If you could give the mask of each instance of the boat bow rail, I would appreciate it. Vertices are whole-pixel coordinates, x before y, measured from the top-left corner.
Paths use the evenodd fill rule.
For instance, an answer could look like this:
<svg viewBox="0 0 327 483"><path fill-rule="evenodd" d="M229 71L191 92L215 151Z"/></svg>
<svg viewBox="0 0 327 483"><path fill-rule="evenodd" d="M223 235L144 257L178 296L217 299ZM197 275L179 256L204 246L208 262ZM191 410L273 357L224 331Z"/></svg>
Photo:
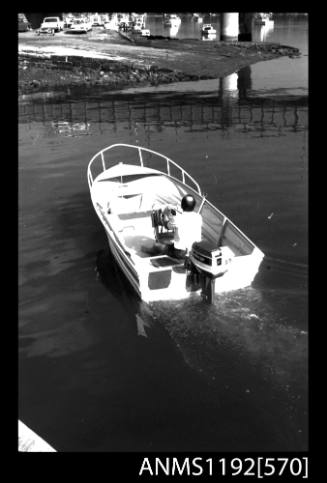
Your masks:
<svg viewBox="0 0 327 483"><path fill-rule="evenodd" d="M134 145L119 143L107 147L101 150L93 156L89 163L87 173L89 188L91 188L98 175L120 162L128 164L132 164L153 169L165 174L191 188L201 195L201 190L199 184L182 168L168 157L150 149Z"/></svg>

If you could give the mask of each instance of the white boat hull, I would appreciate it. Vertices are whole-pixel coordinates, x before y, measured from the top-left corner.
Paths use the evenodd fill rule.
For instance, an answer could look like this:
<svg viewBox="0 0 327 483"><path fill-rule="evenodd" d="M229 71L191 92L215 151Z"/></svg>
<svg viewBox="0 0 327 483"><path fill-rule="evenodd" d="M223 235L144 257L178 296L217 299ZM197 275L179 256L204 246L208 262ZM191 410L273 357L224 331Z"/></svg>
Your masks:
<svg viewBox="0 0 327 483"><path fill-rule="evenodd" d="M120 251L108 232L107 233L109 247L120 268L140 298L146 302L178 300L201 296L201 289L190 291L186 290L185 275L179 274L173 272L171 282L168 288L153 290L148 289L148 277L140 277L139 280L133 275L133 266L126 256ZM251 255L240 259L236 259L224 276L216 279L215 284L215 293L217 294L240 289L250 286L258 272L259 267L263 257L259 249L256 256Z"/></svg>
<svg viewBox="0 0 327 483"><path fill-rule="evenodd" d="M166 201L181 197L188 192L193 194L203 215L203 237L208 240L215 240L219 232L225 246L230 246L234 254L226 272L215 280L214 292L219 293L240 289L252 284L264 255L237 227L202 196L198 185L186 172L172 161L161 155L167 162L168 173L172 171L173 164L181 170L182 182L168 174L143 166L143 153L159 153L133 146L123 145L137 150L140 155L141 167L120 163L107 169L103 151L100 157L103 168L102 173L93 179L90 167L96 156L90 162L88 174L92 201L96 212L106 231L109 247L120 268L140 298L145 302L177 300L201 296L202 290L198 285L193 287L183 261L174 259L164 254L147 253L145 249L156 242L151 221L151 210L154 195L158 197L158 189L163 190L159 195L165 192ZM135 179L129 182L123 181L123 177ZM126 206L133 207L133 212L126 211ZM142 191L136 196L134 191ZM121 145L114 145L109 148L119 147ZM117 191L116 195L109 189ZM119 200L118 209L115 204Z"/></svg>

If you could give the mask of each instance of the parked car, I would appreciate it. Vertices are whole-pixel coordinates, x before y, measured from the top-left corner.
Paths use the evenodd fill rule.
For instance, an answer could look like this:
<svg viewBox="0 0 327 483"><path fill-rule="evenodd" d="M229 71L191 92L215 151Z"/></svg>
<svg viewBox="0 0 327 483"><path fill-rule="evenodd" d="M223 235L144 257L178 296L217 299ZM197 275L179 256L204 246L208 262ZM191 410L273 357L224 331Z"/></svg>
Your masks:
<svg viewBox="0 0 327 483"><path fill-rule="evenodd" d="M31 30L31 25L29 21L27 19L25 15L26 14L20 13L18 15L18 32L25 32Z"/></svg>
<svg viewBox="0 0 327 483"><path fill-rule="evenodd" d="M74 17L71 15L69 15L65 17L64 22L64 28L70 28L71 24L73 23Z"/></svg>
<svg viewBox="0 0 327 483"><path fill-rule="evenodd" d="M149 37L150 35L150 30L145 28L142 28L141 33L142 36L145 37Z"/></svg>
<svg viewBox="0 0 327 483"><path fill-rule="evenodd" d="M69 32L86 33L91 30L92 30L92 25L90 20L85 18L76 18L78 19L74 19L69 29L68 30Z"/></svg>
<svg viewBox="0 0 327 483"><path fill-rule="evenodd" d="M40 27L40 31L48 31L53 30L56 32L62 31L64 27L64 21L60 20L60 18L58 17L45 17Z"/></svg>

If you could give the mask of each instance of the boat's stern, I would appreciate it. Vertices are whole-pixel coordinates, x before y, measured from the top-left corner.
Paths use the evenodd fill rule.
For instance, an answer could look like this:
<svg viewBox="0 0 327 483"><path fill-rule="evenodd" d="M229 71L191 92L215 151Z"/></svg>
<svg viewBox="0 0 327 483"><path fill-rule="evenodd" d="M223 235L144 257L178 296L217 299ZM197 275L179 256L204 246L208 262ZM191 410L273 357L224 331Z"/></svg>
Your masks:
<svg viewBox="0 0 327 483"><path fill-rule="evenodd" d="M180 300L188 298L192 292L192 287L187 282L187 271L184 265L184 260L180 261L167 256L159 256L150 258L151 269L139 271L140 279L140 288L142 299L147 302L157 301Z"/></svg>

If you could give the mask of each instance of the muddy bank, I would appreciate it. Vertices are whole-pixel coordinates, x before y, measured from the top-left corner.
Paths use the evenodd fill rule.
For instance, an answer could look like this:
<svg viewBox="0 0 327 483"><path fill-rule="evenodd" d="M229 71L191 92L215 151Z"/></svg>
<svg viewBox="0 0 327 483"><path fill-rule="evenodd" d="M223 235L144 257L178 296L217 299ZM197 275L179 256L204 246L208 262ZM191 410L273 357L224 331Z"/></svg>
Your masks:
<svg viewBox="0 0 327 483"><path fill-rule="evenodd" d="M51 89L57 89L63 87L102 85L116 89L120 89L125 86L140 85L155 85L186 80L198 80L202 76L186 74L180 71L161 68L155 65L139 66L135 66L131 64L101 59L101 60L76 56L56 57L41 60L37 57L33 56L20 56L19 63L19 93L21 94Z"/></svg>
<svg viewBox="0 0 327 483"><path fill-rule="evenodd" d="M169 40L165 38L133 38L131 42L115 33L105 37L80 38L64 35L52 38L26 37L19 40L19 73L18 80L19 94L57 89L64 87L104 85L108 88L117 89L137 85L155 85L172 82L216 78L227 75L247 65L283 56L295 57L301 55L297 48L270 43L236 42L232 43L222 42L203 42L197 39Z"/></svg>

